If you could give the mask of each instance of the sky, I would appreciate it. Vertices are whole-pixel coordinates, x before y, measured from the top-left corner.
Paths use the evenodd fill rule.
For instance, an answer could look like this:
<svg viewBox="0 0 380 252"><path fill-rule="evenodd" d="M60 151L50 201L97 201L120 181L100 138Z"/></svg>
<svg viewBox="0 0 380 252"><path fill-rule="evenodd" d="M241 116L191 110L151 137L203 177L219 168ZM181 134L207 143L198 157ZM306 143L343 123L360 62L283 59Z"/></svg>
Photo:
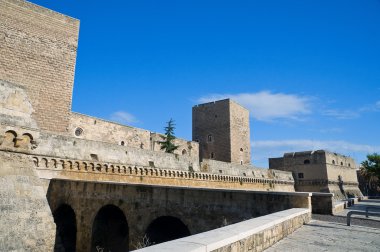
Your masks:
<svg viewBox="0 0 380 252"><path fill-rule="evenodd" d="M72 107L73 111L160 133L170 118L175 120L177 137L191 140L191 108L196 104L224 98L231 98L250 110L252 162L255 166L268 167L268 157L281 157L286 152L324 149L352 157L359 163L365 160L367 153L380 152L380 0L322 0L316 1L294 0L233 0L229 1L187 0L176 1L132 0L85 1L71 0L32 0L32 2L81 20Z"/></svg>

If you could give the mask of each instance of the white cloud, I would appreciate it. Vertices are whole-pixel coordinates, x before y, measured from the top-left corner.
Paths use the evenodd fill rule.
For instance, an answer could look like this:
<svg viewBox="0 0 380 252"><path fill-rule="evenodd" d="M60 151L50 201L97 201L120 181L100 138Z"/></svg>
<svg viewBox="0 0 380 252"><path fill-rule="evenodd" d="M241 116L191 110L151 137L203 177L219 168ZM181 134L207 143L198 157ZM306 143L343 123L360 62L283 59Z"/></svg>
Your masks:
<svg viewBox="0 0 380 252"><path fill-rule="evenodd" d="M138 121L135 116L127 112L123 111L118 111L113 113L112 113L110 117L110 120L123 124L128 124L137 123Z"/></svg>
<svg viewBox="0 0 380 252"><path fill-rule="evenodd" d="M310 97L304 97L293 94L274 93L267 91L263 91L256 93L227 94L214 94L200 98L197 102L204 103L223 99L230 98L250 110L250 115L257 120L268 121L276 119L291 119L300 120L302 116L310 113Z"/></svg>

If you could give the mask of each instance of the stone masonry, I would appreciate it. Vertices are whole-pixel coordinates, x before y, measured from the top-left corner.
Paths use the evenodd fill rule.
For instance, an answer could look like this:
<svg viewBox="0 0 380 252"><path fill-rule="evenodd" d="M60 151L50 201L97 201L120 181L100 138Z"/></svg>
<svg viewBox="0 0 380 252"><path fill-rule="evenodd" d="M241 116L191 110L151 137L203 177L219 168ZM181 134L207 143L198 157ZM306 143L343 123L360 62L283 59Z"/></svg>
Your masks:
<svg viewBox="0 0 380 252"><path fill-rule="evenodd" d="M269 158L269 167L272 169L277 169L287 171L291 171L295 180L295 186L297 191L334 193L336 199L344 199L348 197L363 196L358 187L358 182L356 172L357 167L355 162L352 158L322 150L318 150L316 151L309 151L289 153L285 153L283 157L279 158Z"/></svg>
<svg viewBox="0 0 380 252"><path fill-rule="evenodd" d="M199 142L200 146L200 159L213 159L221 161L242 164L250 164L251 155L250 154L250 142L249 119L249 111L230 99L202 104L193 107L193 141Z"/></svg>
<svg viewBox="0 0 380 252"><path fill-rule="evenodd" d="M0 0L0 79L25 87L34 109L32 117L41 129L56 132L63 132L67 130L71 108L71 103L79 27L79 21L33 4L20 0Z"/></svg>

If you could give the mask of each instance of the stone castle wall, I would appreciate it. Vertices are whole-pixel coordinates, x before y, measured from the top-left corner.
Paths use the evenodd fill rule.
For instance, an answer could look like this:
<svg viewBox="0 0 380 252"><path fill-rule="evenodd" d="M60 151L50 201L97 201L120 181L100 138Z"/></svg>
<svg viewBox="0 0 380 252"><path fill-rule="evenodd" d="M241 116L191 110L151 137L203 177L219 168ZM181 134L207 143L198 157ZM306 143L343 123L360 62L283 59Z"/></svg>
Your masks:
<svg viewBox="0 0 380 252"><path fill-rule="evenodd" d="M79 26L79 21L55 12L21 0L0 0L0 80L16 84L25 87L33 107L32 117L41 129L57 132L66 132L68 126L71 107L71 97L73 85Z"/></svg>
<svg viewBox="0 0 380 252"><path fill-rule="evenodd" d="M341 199L347 196L362 196L362 195L358 187L358 182L356 172L357 167L355 162L352 158L322 150L316 151L307 151L303 152L287 153L281 158L269 158L269 167L272 169L278 169L292 172L295 179L295 183L296 191L325 192L335 193L335 199Z"/></svg>
<svg viewBox="0 0 380 252"><path fill-rule="evenodd" d="M12 153L8 153L0 151L0 245L0 251L53 251L55 239L55 225L53 219L46 197L46 186L37 175L35 170L30 164L29 156L22 156Z"/></svg>
<svg viewBox="0 0 380 252"><path fill-rule="evenodd" d="M231 162L235 163L244 164L251 164L251 146L249 118L249 111L240 105L230 99L230 107L231 135L230 139L231 143Z"/></svg>

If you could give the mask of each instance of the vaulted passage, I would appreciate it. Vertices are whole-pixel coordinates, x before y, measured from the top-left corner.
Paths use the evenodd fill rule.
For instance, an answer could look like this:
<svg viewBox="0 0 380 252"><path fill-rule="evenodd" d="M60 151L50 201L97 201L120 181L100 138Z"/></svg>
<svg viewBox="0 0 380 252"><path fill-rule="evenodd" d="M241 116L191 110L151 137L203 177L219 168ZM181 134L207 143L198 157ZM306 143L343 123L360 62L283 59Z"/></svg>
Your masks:
<svg viewBox="0 0 380 252"><path fill-rule="evenodd" d="M53 212L54 221L56 224L56 235L54 251L58 252L59 251L72 252L76 251L76 233L77 233L75 212L69 205L63 204Z"/></svg>
<svg viewBox="0 0 380 252"><path fill-rule="evenodd" d="M190 235L190 232L185 224L179 219L174 217L168 216L164 216L156 219L148 226L146 233L150 244L156 244L176 239L188 236Z"/></svg>
<svg viewBox="0 0 380 252"><path fill-rule="evenodd" d="M101 208L95 217L92 230L92 234L91 251L95 252L102 251L122 252L129 251L128 245L128 231L128 224L125 216L123 212L117 207L113 205L108 205Z"/></svg>

